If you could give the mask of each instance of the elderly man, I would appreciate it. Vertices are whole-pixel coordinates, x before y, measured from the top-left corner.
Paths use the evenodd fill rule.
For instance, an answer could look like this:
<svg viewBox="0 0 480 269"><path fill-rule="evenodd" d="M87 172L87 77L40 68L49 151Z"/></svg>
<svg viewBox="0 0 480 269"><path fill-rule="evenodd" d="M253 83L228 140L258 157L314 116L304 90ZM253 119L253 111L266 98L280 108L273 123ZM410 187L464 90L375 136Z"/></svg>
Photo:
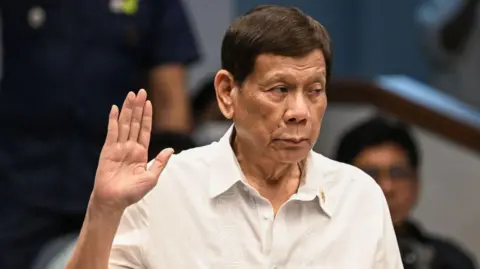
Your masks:
<svg viewBox="0 0 480 269"><path fill-rule="evenodd" d="M219 106L225 117L233 120L234 124L220 141L173 156L171 149L165 149L147 166L147 148L150 133L152 109L144 91L129 93L120 112L114 105L111 111L107 137L100 159L86 219L75 251L67 267L71 269L142 268L313 268L402 269L398 246L385 197L375 181L357 168L330 160L312 151L312 147L316 141L327 104L326 87L331 68L330 39L322 25L296 8L272 6L261 6L240 17L228 28L222 44L222 70L218 71L214 82Z"/></svg>

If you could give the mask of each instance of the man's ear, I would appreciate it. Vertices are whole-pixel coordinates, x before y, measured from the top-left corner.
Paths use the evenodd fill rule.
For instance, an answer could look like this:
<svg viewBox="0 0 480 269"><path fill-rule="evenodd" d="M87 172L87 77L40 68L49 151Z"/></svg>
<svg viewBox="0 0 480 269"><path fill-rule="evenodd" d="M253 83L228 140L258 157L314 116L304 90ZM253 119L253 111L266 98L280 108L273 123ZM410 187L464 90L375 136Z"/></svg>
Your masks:
<svg viewBox="0 0 480 269"><path fill-rule="evenodd" d="M234 98L236 93L237 87L233 76L229 71L223 70L218 71L215 77L214 81L214 85L216 92L217 101L220 109L223 115L228 119L232 119L234 114Z"/></svg>

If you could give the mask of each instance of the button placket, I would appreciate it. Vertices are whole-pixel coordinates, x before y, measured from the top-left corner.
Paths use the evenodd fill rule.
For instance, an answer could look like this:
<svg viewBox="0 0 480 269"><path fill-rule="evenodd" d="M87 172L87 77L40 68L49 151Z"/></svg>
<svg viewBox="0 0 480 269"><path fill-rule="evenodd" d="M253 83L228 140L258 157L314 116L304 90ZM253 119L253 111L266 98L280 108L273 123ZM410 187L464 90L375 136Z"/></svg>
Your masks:
<svg viewBox="0 0 480 269"><path fill-rule="evenodd" d="M287 216L291 206L295 205L295 199L291 199L281 206L276 215L272 223L271 234L271 252L269 256L270 268L274 268L279 269L285 264L285 258L287 254L290 247L290 240L287 221L288 220Z"/></svg>
<svg viewBox="0 0 480 269"><path fill-rule="evenodd" d="M254 197L257 204L257 211L259 219L259 224L261 236L261 242L263 253L266 254L270 253L271 249L272 241L273 217L273 210L270 204L259 197Z"/></svg>

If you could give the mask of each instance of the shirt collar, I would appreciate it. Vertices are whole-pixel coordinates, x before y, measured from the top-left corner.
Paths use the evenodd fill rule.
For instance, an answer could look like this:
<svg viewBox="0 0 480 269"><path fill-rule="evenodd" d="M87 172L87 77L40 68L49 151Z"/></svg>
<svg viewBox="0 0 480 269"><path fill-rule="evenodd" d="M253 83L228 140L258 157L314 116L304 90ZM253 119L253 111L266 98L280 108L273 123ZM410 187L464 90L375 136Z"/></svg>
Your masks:
<svg viewBox="0 0 480 269"><path fill-rule="evenodd" d="M221 195L238 183L242 183L247 184L241 168L231 146L230 140L234 131L234 126L233 124L215 146L212 158L210 169L209 193L211 198L215 198ZM311 201L316 200L327 216L331 217L333 212L333 200L329 198L328 190L324 184L324 174L322 162L323 157L312 150L307 158L304 177L296 195L294 199L305 201Z"/></svg>
<svg viewBox="0 0 480 269"><path fill-rule="evenodd" d="M303 201L309 201L316 200L319 204L323 211L330 217L332 216L332 209L329 202L330 199L327 199L328 194L328 190L325 184L327 183L325 180L323 166L318 157L319 155L312 150L308 155L306 164L305 169L305 174L300 186L298 190L296 195L296 199Z"/></svg>
<svg viewBox="0 0 480 269"><path fill-rule="evenodd" d="M230 140L234 130L233 124L215 146L214 152L212 152L213 156L210 168L210 176L209 187L210 197L214 198L224 193L234 185L239 182L244 181L243 173L238 162L231 146Z"/></svg>

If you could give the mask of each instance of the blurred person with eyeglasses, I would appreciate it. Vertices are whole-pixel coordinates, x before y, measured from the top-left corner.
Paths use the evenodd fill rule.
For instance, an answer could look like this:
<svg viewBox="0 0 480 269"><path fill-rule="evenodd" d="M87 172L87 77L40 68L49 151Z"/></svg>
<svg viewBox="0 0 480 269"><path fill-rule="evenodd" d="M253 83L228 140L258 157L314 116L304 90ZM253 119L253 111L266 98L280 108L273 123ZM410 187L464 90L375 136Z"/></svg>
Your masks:
<svg viewBox="0 0 480 269"><path fill-rule="evenodd" d="M405 269L472 269L476 268L470 255L454 243L449 240L432 235L427 232L409 217L418 199L420 185L418 172L421 162L420 154L416 142L410 132L408 126L402 123L390 121L380 117L375 117L356 125L344 134L339 143L336 154L336 159L341 162L349 163L361 169L375 179L383 191L388 203L392 219L395 229Z"/></svg>

